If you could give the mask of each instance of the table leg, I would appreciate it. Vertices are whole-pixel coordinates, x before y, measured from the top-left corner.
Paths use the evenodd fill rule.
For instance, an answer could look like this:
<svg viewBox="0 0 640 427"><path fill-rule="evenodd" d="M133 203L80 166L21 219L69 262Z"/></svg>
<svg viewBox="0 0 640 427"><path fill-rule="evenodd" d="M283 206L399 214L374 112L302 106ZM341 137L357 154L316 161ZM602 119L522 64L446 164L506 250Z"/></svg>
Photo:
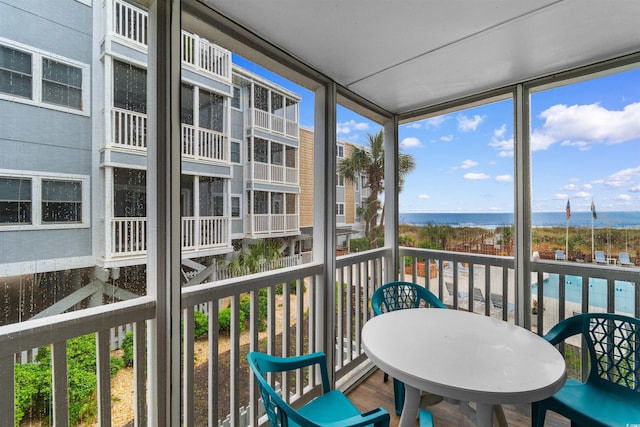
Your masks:
<svg viewBox="0 0 640 427"><path fill-rule="evenodd" d="M405 383L405 397L404 404L402 412L399 423L399 427L414 427L416 420L418 416L418 412L420 400L420 390L409 385Z"/></svg>
<svg viewBox="0 0 640 427"><path fill-rule="evenodd" d="M476 403L476 409L477 427L493 427L493 404L486 404Z"/></svg>

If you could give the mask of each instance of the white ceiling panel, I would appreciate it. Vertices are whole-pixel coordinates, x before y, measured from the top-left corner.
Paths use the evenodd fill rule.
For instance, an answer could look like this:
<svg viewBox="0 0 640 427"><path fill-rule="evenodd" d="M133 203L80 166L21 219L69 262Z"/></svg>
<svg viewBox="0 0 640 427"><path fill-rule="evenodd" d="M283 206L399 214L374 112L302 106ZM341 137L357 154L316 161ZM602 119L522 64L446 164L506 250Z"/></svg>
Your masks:
<svg viewBox="0 0 640 427"><path fill-rule="evenodd" d="M358 94L392 112L398 113L567 69L626 54L640 51L640 0L603 1L599 0L531 0L527 1L495 0L472 1L464 0L437 1L433 0L394 1L390 0L277 0L273 1L253 0L234 1L222 0L200 0Z"/></svg>

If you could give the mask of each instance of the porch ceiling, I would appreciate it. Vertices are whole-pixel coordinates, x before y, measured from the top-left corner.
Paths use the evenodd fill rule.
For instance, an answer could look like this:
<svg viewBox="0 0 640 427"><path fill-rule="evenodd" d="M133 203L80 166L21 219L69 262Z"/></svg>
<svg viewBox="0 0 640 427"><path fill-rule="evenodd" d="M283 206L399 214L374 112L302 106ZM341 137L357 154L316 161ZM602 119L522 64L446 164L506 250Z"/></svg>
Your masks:
<svg viewBox="0 0 640 427"><path fill-rule="evenodd" d="M319 1L279 0L272 1L256 0L231 1L225 0L200 0L321 72L355 93L391 112L401 114L412 110L580 66L640 51L640 3L636 0L530 0L526 1L492 0L475 1L461 0L438 1L434 0L323 0Z"/></svg>

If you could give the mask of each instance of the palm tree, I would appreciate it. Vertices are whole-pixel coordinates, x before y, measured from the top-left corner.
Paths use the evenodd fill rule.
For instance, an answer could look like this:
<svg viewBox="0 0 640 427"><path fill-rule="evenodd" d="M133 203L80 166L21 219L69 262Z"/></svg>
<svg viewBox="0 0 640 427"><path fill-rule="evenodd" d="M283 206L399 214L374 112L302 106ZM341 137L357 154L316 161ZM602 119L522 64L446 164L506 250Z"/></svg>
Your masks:
<svg viewBox="0 0 640 427"><path fill-rule="evenodd" d="M369 188L370 194L365 202L364 210L365 230L365 235L369 238L371 247L376 247L376 238L383 233L384 206L381 207L380 196L384 191L384 135L381 129L376 135L367 134L369 147L355 148L350 158L343 159L338 166L338 172L344 177L347 182L354 183L361 175L367 179L363 186ZM415 168L415 161L411 155L398 153L398 191L401 191L405 176Z"/></svg>

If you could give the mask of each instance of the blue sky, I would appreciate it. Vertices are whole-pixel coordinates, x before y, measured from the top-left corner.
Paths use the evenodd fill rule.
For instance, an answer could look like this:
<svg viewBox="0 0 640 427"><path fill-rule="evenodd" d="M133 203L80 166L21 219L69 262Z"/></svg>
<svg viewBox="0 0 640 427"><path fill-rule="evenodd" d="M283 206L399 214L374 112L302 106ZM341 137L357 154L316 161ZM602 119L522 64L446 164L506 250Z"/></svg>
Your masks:
<svg viewBox="0 0 640 427"><path fill-rule="evenodd" d="M640 211L640 70L633 70L536 93L531 95L532 163L532 207L535 212L563 211L569 198L573 211L588 211L593 200L598 211ZM513 148L512 101L508 100L403 125L400 130L400 145L403 152L413 156L417 166L415 171L407 177L399 199L401 212L513 212ZM366 145L367 134L375 134L381 126L340 106L338 110L338 138ZM300 114L301 125L313 128L313 93L236 57L233 61L301 95Z"/></svg>

